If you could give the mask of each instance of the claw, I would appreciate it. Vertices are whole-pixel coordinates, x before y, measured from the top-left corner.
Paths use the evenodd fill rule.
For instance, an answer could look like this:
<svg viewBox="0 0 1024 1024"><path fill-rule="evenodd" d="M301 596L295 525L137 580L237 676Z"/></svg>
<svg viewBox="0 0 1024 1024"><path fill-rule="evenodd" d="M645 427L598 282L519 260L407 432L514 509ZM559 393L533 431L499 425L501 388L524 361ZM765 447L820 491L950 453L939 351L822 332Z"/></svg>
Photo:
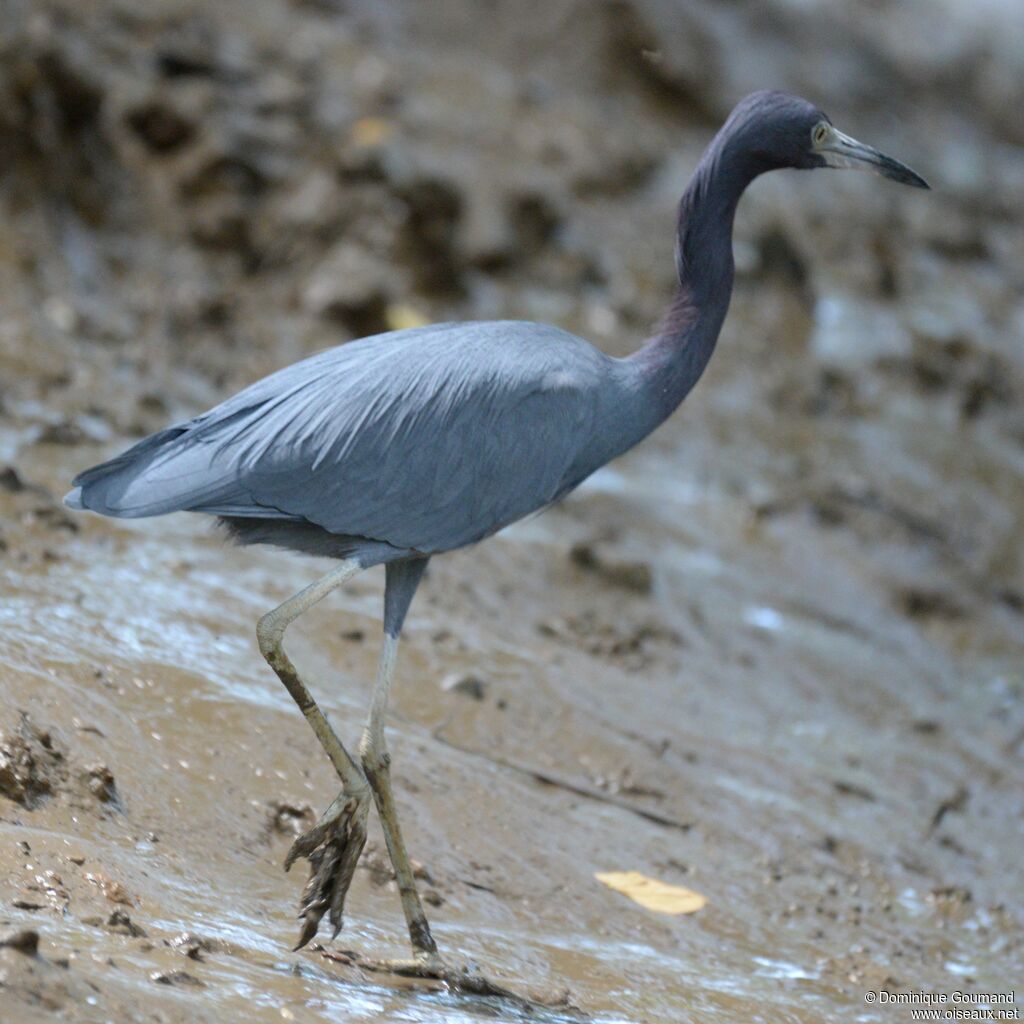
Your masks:
<svg viewBox="0 0 1024 1024"><path fill-rule="evenodd" d="M303 948L317 933L320 917L307 917L300 929L300 933L296 945L292 947L292 951L295 952Z"/></svg>
<svg viewBox="0 0 1024 1024"><path fill-rule="evenodd" d="M310 860L311 872L300 899L300 918L302 925L295 950L301 949L316 935L323 916L328 913L333 930L332 939L342 928L344 901L352 881L357 863L366 842L366 822L369 799L341 794L315 826L296 840L287 854L284 865L286 872L300 856Z"/></svg>

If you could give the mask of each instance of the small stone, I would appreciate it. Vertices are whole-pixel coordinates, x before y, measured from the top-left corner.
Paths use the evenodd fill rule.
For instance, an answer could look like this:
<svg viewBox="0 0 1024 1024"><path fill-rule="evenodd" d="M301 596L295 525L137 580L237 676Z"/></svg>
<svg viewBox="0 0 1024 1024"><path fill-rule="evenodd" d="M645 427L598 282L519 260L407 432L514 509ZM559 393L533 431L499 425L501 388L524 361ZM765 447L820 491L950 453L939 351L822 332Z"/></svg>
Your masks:
<svg viewBox="0 0 1024 1024"><path fill-rule="evenodd" d="M633 591L642 594L649 594L653 587L653 573L650 565L644 562L619 560L608 557L593 544L584 542L573 545L569 553L570 561L579 568L596 574L610 585Z"/></svg>
<svg viewBox="0 0 1024 1024"><path fill-rule="evenodd" d="M86 880L100 888L105 898L111 902L126 905L134 905L135 900L123 884L98 872L86 874Z"/></svg>
<svg viewBox="0 0 1024 1024"><path fill-rule="evenodd" d="M119 802L115 780L111 771L106 765L98 764L88 767L85 771L85 777L86 785L91 794L103 803L115 803Z"/></svg>
<svg viewBox="0 0 1024 1024"><path fill-rule="evenodd" d="M29 897L16 897L11 902L13 907L31 911L45 909L45 904L41 903L36 900Z"/></svg>
<svg viewBox="0 0 1024 1024"><path fill-rule="evenodd" d="M106 924L111 930L119 934L124 934L133 937L146 937L146 933L144 929L134 923L126 911L119 909L115 909L107 919Z"/></svg>
<svg viewBox="0 0 1024 1024"><path fill-rule="evenodd" d="M157 971L150 974L150 980L158 984L169 985L182 985L194 987L202 987L203 983L197 978L185 971L177 970L173 971Z"/></svg>
<svg viewBox="0 0 1024 1024"><path fill-rule="evenodd" d="M40 934L33 929L23 928L0 933L0 948L11 948L26 955L35 956L38 950Z"/></svg>
<svg viewBox="0 0 1024 1024"><path fill-rule="evenodd" d="M211 951L213 947L210 941L188 932L183 932L170 941L171 947L191 959L200 963L203 959L203 954Z"/></svg>
<svg viewBox="0 0 1024 1024"><path fill-rule="evenodd" d="M486 692L486 683L476 675L469 673L456 673L447 677L442 681L441 688L443 692L452 692L467 696L479 701L484 699Z"/></svg>

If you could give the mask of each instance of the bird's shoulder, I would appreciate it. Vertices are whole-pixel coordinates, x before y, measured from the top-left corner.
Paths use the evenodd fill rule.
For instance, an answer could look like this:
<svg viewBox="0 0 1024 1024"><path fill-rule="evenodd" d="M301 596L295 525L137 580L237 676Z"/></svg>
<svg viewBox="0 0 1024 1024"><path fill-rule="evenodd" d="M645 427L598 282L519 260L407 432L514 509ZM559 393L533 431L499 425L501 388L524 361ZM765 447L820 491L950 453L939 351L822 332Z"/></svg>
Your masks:
<svg viewBox="0 0 1024 1024"><path fill-rule="evenodd" d="M528 418L537 436L549 418L562 432L583 426L605 373L607 358L586 341L556 327L524 321L487 321L436 325L432 328L399 332L343 347L329 373L318 379L312 389L330 411L335 438L348 437L350 450L354 432L373 447L382 440L393 445L404 436L422 446L443 431L446 445L488 429L500 429L509 444L508 423ZM527 434L515 433L525 443Z"/></svg>
<svg viewBox="0 0 1024 1024"><path fill-rule="evenodd" d="M408 383L413 380L429 387L482 383L532 386L537 388L567 386L592 380L603 368L608 358L584 339L555 326L527 321L502 320L440 323L366 338L335 348L325 363L334 374L350 374L362 383Z"/></svg>
<svg viewBox="0 0 1024 1024"><path fill-rule="evenodd" d="M207 428L201 433L219 433L220 427L255 412L311 403L355 407L371 403L379 413L398 403L407 410L442 399L457 403L501 398L546 391L583 391L598 384L611 361L587 341L555 326L527 321L500 320L439 323L383 333L340 344L289 365L253 383L194 420L191 426Z"/></svg>

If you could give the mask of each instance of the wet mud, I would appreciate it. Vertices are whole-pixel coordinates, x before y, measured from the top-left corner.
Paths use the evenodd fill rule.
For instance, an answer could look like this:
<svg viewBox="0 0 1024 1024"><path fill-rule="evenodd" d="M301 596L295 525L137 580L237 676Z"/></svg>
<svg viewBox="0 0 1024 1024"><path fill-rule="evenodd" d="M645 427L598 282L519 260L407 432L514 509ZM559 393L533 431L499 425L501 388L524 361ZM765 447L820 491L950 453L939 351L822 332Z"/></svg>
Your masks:
<svg viewBox="0 0 1024 1024"><path fill-rule="evenodd" d="M385 5L333 3L109 3L11 3L0 15L0 1013L2 1021L756 1021L892 1021L894 1010L865 1003L866 991L1009 991L1024 961L1021 837L1024 791L1024 315L1020 51L1012 42L1013 5L939 5L567 3ZM555 508L476 548L436 559L412 609L400 654L389 736L398 806L438 946L528 1001L463 995L361 970L358 956L403 956L406 936L393 877L374 818L338 938L293 954L303 870L281 871L287 848L333 799L338 785L302 717L257 652L255 620L330 564L269 551L232 549L198 516L118 523L69 513L59 503L73 473L276 367L348 337L426 320L511 317L558 322L621 354L644 338L672 287L672 207L705 141L739 94L770 83L812 95L841 127L922 170L931 194L837 173L772 175L753 186L738 215L734 306L706 377L664 429ZM383 576L372 572L349 582L289 631L289 651L342 737L354 745L366 710L379 642ZM670 917L639 907L594 875L633 870L706 896L698 913Z"/></svg>

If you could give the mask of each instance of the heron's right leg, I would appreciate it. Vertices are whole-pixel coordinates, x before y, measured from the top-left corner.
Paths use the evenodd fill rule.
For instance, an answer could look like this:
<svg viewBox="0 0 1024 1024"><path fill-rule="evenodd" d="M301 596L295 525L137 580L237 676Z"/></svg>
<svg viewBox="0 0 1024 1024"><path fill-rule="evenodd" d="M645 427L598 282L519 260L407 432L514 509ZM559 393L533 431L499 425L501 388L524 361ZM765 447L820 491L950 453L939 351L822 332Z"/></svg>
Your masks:
<svg viewBox="0 0 1024 1024"><path fill-rule="evenodd" d="M311 875L302 895L300 917L303 922L296 949L301 948L315 935L322 918L327 911L336 936L341 927L344 901L366 840L366 823L371 800L370 790L361 769L342 744L299 675L283 647L283 638L288 625L310 607L362 569L356 560L346 560L329 573L261 618L256 626L260 651L300 708L332 763L342 783L342 791L316 825L295 841L286 858L286 871L299 856L306 856L311 862Z"/></svg>

